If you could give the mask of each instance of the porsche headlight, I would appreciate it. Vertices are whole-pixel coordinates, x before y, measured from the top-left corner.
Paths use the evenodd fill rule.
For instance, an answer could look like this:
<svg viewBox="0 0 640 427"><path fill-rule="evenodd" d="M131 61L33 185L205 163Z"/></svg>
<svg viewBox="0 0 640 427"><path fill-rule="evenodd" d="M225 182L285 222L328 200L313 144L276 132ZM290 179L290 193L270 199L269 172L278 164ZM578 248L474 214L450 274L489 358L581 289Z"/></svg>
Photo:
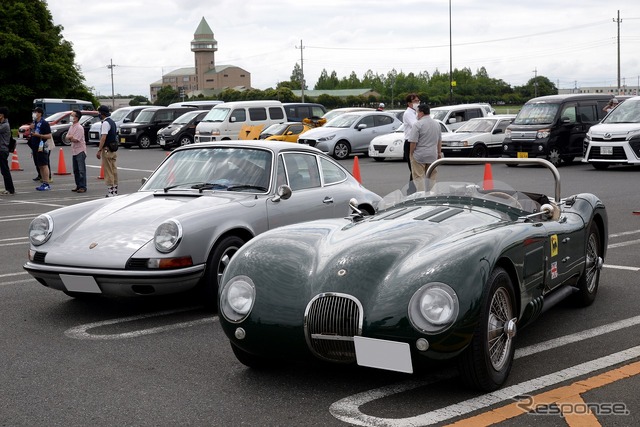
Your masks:
<svg viewBox="0 0 640 427"><path fill-rule="evenodd" d="M154 239L154 243L157 250L162 253L168 253L175 249L182 237L182 228L180 223L176 220L171 219L159 225L155 232Z"/></svg>
<svg viewBox="0 0 640 427"><path fill-rule="evenodd" d="M51 235L53 230L53 221L51 217L47 214L43 214L35 218L31 223L29 227L29 239L31 243L35 246L39 246L47 242Z"/></svg>
<svg viewBox="0 0 640 427"><path fill-rule="evenodd" d="M232 322L239 322L248 316L254 304L256 295L255 290L255 286L252 280L246 276L236 276L227 282L224 286L220 294L220 309L226 319Z"/></svg>
<svg viewBox="0 0 640 427"><path fill-rule="evenodd" d="M435 282L422 286L413 296L409 304L409 317L414 327L420 331L432 333L441 331L449 327L457 318L459 306L457 295L453 289L444 283Z"/></svg>

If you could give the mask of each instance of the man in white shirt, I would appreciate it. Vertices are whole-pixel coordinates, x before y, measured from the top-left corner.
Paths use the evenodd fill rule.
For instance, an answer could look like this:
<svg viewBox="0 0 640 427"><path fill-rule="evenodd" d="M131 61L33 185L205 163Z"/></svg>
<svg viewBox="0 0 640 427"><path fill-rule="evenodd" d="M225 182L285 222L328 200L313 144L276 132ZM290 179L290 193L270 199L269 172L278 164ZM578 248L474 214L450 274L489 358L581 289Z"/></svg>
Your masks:
<svg viewBox="0 0 640 427"><path fill-rule="evenodd" d="M413 176L411 170L411 163L409 154L410 150L409 140L409 136L413 126L417 120L417 109L420 102L418 95L414 93L409 93L405 99L407 108L403 115L404 133L404 160L406 161L410 171L408 193L411 194L415 192L415 186L413 182Z"/></svg>

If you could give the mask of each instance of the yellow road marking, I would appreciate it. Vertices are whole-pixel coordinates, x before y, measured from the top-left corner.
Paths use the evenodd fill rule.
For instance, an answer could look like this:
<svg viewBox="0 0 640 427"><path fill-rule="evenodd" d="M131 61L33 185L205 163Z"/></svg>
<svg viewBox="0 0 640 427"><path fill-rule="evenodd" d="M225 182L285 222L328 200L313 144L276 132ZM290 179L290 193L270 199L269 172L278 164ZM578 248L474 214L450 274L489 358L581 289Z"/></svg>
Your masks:
<svg viewBox="0 0 640 427"><path fill-rule="evenodd" d="M585 403L580 395L588 391L610 384L614 382L640 374L640 361L573 383L570 385L551 390L534 396L531 410L540 407L563 403ZM462 427L471 426L475 427L492 425L529 413L522 406L521 402L516 402L448 425L450 426ZM583 414L563 414L569 427L581 427L600 426L599 422L591 412Z"/></svg>

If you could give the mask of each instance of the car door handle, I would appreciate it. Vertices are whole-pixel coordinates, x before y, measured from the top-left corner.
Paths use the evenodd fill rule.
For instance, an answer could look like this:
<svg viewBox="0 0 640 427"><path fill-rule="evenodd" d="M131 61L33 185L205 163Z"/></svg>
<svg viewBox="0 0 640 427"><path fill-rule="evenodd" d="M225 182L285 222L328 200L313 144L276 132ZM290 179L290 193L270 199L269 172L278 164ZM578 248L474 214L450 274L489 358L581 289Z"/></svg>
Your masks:
<svg viewBox="0 0 640 427"><path fill-rule="evenodd" d="M332 197L325 197L323 201L324 204L332 204L334 201Z"/></svg>

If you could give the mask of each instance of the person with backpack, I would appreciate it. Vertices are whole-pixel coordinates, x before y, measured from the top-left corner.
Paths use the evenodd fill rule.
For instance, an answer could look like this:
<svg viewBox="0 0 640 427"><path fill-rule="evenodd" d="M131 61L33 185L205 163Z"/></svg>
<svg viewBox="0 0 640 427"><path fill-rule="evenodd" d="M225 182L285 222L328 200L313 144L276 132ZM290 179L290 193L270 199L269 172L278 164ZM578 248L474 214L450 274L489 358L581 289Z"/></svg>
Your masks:
<svg viewBox="0 0 640 427"><path fill-rule="evenodd" d="M102 122L100 134L101 134L96 158L101 159L104 172L104 179L108 189L106 197L112 197L117 196L118 186L118 178L116 161L117 157L118 144L116 132L116 124L110 117L109 108L105 105L100 105L98 109L99 116Z"/></svg>
<svg viewBox="0 0 640 427"><path fill-rule="evenodd" d="M9 146L12 138L9 122L7 117L9 113L7 107L0 107L0 170L3 177L5 189L0 191L0 195L11 195L15 194L15 189L12 178L8 161L11 151Z"/></svg>

